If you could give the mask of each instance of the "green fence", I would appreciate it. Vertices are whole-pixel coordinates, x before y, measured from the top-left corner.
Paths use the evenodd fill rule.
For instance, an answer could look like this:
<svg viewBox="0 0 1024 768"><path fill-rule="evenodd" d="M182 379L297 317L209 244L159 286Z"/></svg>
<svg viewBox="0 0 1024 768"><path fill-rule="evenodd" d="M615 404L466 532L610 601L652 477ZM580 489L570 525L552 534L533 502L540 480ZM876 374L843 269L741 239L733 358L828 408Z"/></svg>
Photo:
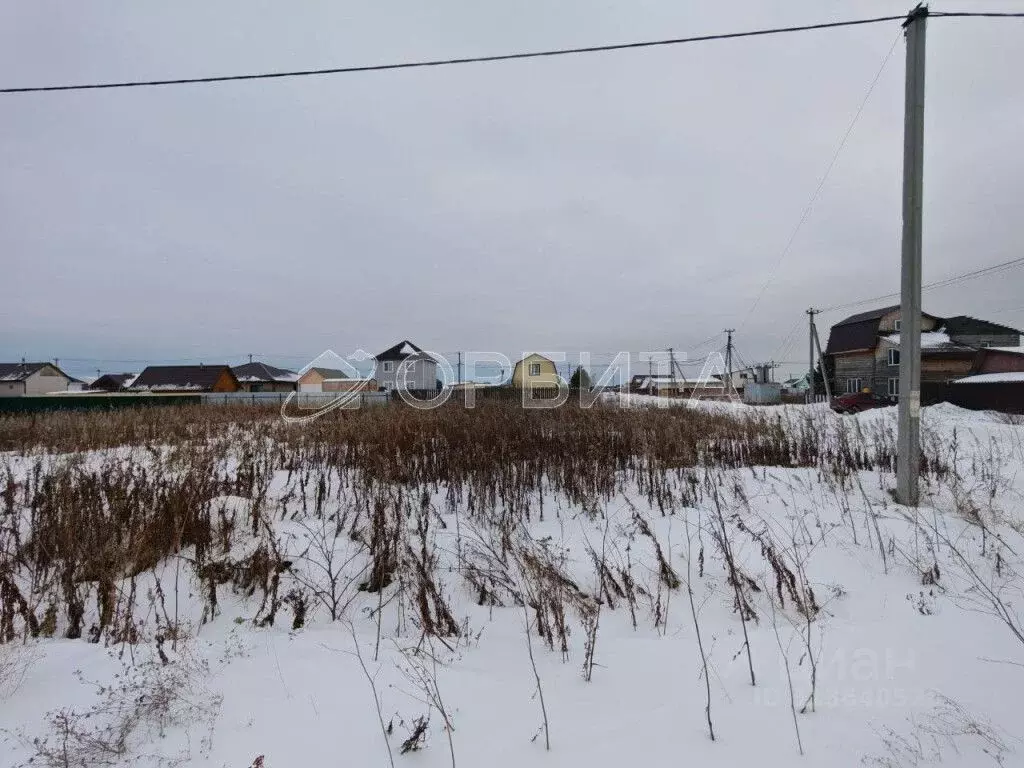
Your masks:
<svg viewBox="0 0 1024 768"><path fill-rule="evenodd" d="M78 395L0 397L0 416L75 410L109 410L129 408L194 404L200 404L202 401L199 395L185 394L163 395L84 394Z"/></svg>

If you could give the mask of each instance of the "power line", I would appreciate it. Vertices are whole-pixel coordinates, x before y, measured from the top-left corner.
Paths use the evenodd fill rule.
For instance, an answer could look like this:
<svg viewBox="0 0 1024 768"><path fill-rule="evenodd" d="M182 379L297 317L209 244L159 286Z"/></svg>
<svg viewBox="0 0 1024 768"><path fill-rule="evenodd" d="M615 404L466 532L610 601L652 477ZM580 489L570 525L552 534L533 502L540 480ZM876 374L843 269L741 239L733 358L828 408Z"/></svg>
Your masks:
<svg viewBox="0 0 1024 768"><path fill-rule="evenodd" d="M854 115L833 154L825 170L784 247L777 258L768 277L762 286L739 326L741 330L748 321L774 279L779 268L791 249L800 231L810 216L813 207L821 193L842 151L846 145L863 111L896 47L902 33L901 29L897 34L876 73L869 85Z"/></svg>
<svg viewBox="0 0 1024 768"><path fill-rule="evenodd" d="M789 352L790 343L798 327L802 322L802 317L798 316L796 320L785 336L772 356L773 359L781 356L781 355Z"/></svg>
<svg viewBox="0 0 1024 768"><path fill-rule="evenodd" d="M675 38L503 54L417 61L383 64L200 77L41 86L14 87L0 88L0 94L110 89L259 80L360 73L530 59L669 46L685 44L849 27L904 20L905 16L882 16L878 17L832 22Z"/></svg>
<svg viewBox="0 0 1024 768"><path fill-rule="evenodd" d="M982 268L933 282L922 286L922 291L945 287L969 280L992 275L1011 269L1024 263L1024 256L1016 259ZM901 292L894 292L853 302L830 306L820 311L827 312L855 307L899 296Z"/></svg>
<svg viewBox="0 0 1024 768"><path fill-rule="evenodd" d="M1024 12L930 12L928 17L952 17L967 18L971 17L982 18L1024 18Z"/></svg>

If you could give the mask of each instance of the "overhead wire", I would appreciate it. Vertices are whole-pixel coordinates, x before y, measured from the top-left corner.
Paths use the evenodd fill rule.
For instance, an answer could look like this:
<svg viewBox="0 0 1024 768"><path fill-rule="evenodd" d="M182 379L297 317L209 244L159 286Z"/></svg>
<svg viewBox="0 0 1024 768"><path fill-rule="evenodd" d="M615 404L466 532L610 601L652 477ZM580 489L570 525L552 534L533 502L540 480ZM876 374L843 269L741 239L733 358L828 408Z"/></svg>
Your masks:
<svg viewBox="0 0 1024 768"><path fill-rule="evenodd" d="M981 268L923 285L921 291L932 290L991 275L1000 273L1016 267L1024 265L1024 256L1004 262ZM851 302L831 306L821 309L822 313L857 307L900 296L900 291L886 294Z"/></svg>
<svg viewBox="0 0 1024 768"><path fill-rule="evenodd" d="M902 34L902 29L897 34L870 83L862 99L815 188L797 223L775 261L768 276L738 327L742 329L753 314L767 290L774 280L779 268L793 246L800 231L810 216L812 210L863 112L891 57Z"/></svg>
<svg viewBox="0 0 1024 768"><path fill-rule="evenodd" d="M387 71L543 58L671 46L694 43L746 38L849 27L904 20L904 15L867 18L683 37L500 54L400 62L394 63L226 75L104 82L40 86L0 87L0 92L5 94L115 89L276 79Z"/></svg>

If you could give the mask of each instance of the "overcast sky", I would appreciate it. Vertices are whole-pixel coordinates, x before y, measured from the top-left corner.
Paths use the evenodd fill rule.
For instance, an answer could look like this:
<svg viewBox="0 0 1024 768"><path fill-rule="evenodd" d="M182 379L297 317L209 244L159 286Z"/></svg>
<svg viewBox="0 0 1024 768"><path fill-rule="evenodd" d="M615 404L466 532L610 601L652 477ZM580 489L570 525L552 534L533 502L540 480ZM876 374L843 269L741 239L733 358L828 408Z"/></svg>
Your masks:
<svg viewBox="0 0 1024 768"><path fill-rule="evenodd" d="M0 360L61 358L73 373L138 369L141 361L239 362L248 353L297 368L323 349L379 351L404 338L434 351L623 350L690 349L728 325L745 360L806 358L805 307L834 305L898 290L904 52L901 38L815 206L783 261L780 255L900 27L893 24L553 59L325 77L105 91L0 96ZM0 0L0 84L7 86L190 76L379 63L681 36L907 12L907 2L811 0L715 3L662 0L483 2L468 0L385 2L89 2ZM1024 255L1024 21L932 19L928 29L924 268L926 282ZM937 314L968 314L1024 326L1024 269L924 294L924 309ZM1024 2L933 2L932 9L1024 9ZM822 316L823 333L846 311Z"/></svg>

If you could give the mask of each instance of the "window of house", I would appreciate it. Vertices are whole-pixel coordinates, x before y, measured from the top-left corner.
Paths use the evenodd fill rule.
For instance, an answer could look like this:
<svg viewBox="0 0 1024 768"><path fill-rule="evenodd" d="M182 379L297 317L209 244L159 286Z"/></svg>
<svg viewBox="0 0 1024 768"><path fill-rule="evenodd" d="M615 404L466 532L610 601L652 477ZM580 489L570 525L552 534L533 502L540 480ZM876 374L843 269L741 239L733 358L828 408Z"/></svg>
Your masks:
<svg viewBox="0 0 1024 768"><path fill-rule="evenodd" d="M987 348L991 346L991 342L986 341L982 341L981 343L980 341L980 347L983 348Z"/></svg>
<svg viewBox="0 0 1024 768"><path fill-rule="evenodd" d="M383 372L388 373L393 372L393 361L384 361L383 366Z"/></svg>
<svg viewBox="0 0 1024 768"><path fill-rule="evenodd" d="M901 331L901 320L897 318L894 322L894 329L897 333Z"/></svg>
<svg viewBox="0 0 1024 768"><path fill-rule="evenodd" d="M899 365L900 361L900 349L888 349L888 364L891 366L895 366Z"/></svg>
<svg viewBox="0 0 1024 768"><path fill-rule="evenodd" d="M890 397L898 397L899 393L899 377L893 377L888 379L888 393Z"/></svg>
<svg viewBox="0 0 1024 768"><path fill-rule="evenodd" d="M862 378L848 378L846 381L846 392L850 394L856 393L860 391L862 387Z"/></svg>
<svg viewBox="0 0 1024 768"><path fill-rule="evenodd" d="M532 378L534 376L539 376L541 372L541 365L538 361L538 363L530 363L529 368L529 374Z"/></svg>

